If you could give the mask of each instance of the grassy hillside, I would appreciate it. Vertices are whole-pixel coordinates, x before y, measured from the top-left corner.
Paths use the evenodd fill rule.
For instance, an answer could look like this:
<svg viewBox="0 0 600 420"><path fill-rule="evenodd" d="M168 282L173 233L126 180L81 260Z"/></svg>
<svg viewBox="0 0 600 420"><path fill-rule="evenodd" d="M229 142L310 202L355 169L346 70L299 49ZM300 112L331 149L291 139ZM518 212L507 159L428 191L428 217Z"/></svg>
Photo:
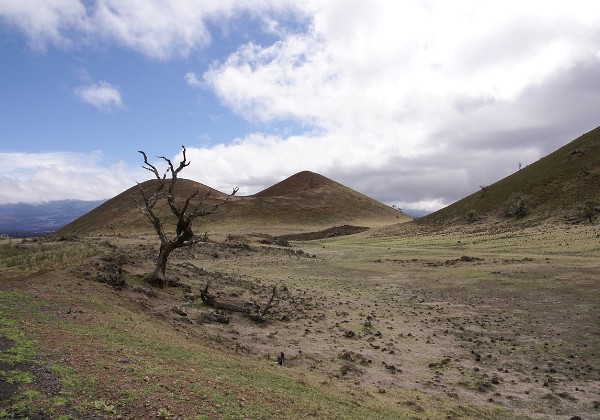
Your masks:
<svg viewBox="0 0 600 420"><path fill-rule="evenodd" d="M527 222L537 222L550 219L561 219L565 216L573 217L588 200L600 201L600 127L585 134L549 155L509 176L487 187L486 191L478 191L449 206L418 220L422 224L436 225L467 222L472 219L484 222L493 222L515 220L506 217L505 210L508 202L515 197L524 197L529 206L529 213L520 220Z"/></svg>

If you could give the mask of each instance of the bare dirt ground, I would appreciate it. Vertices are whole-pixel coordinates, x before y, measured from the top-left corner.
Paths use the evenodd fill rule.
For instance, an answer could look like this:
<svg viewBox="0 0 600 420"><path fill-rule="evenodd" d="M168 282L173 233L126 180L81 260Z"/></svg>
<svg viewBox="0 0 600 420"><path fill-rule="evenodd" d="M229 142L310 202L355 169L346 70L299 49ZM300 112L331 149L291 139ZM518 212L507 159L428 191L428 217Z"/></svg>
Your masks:
<svg viewBox="0 0 600 420"><path fill-rule="evenodd" d="M573 227L538 227L491 234L459 231L386 237L368 233L278 246L263 235L211 236L195 248L175 251L168 270L176 286L158 290L144 283L143 275L151 270L157 247L155 237L107 237L78 240L94 248L96 256L71 259L66 266L33 275L7 268L0 277L2 293L25 293L45 303L31 311L42 315L11 315L28 324L20 327L43 352L36 363L63 380L61 389L41 390L46 402L65 397L64 405L37 402L32 396L28 412L58 413L75 418L86 416L134 418L155 416L185 418L201 412L208 418L251 418L346 417L365 418L364 407L372 418L524 418L600 418L600 228L596 225ZM258 323L238 313L211 308L202 302L199 291L209 283L216 300L250 308L264 308L275 285L277 293L264 323ZM268 396L267 379L236 382L254 369L293 380L309 388ZM323 405L308 408L290 401L310 391L317 394L331 392L344 396L326 403L352 406L349 411L331 412ZM18 391L6 379L5 412L10 414ZM197 353L216 360L209 369L206 360L196 365ZM168 371L156 365L156 354L173 367ZM4 333L3 352L13 346L12 336ZM288 407L289 411L272 411L268 405ZM194 371L204 368L200 386ZM65 371L78 378L74 387ZM12 307L24 309L21 298ZM34 385L20 384L22 389L35 389ZM31 243L23 247L53 246ZM134 341L158 343L138 346Z"/></svg>

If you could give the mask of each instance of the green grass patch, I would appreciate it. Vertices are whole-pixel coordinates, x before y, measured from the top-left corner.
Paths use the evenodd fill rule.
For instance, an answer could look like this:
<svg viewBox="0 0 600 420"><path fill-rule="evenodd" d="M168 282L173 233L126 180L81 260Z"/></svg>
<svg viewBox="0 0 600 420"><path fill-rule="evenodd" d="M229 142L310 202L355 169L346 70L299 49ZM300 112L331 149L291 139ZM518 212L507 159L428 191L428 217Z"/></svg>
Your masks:
<svg viewBox="0 0 600 420"><path fill-rule="evenodd" d="M0 371L0 378L8 383L19 385L18 392L12 397L0 404L0 418L27 418L29 413L35 412L41 409L49 414L53 414L70 405L69 389L77 383L77 377L73 369L66 366L61 362L51 363L45 366L50 372L58 376L65 394L60 396L50 396L44 394L45 390L41 388L35 375L27 370L39 363L42 355L33 338L37 334L38 328L48 327L53 320L49 318L47 312L42 312L42 308L48 302L36 301L26 293L0 291L0 335L5 341L5 350L0 353L0 361L7 368ZM26 332L21 326L27 325L33 327ZM43 323L31 323L32 318Z"/></svg>
<svg viewBox="0 0 600 420"><path fill-rule="evenodd" d="M35 377L30 373L19 370L14 370L4 371L0 370L0 378L6 382L13 384L30 384L34 381Z"/></svg>
<svg viewBox="0 0 600 420"><path fill-rule="evenodd" d="M5 340L9 340L8 348L0 353L0 362L10 363L8 364L22 363L30 361L35 353L35 348L33 344L19 327L19 322L21 315L25 309L22 305L22 301L26 298L26 294L15 292L0 292L0 337L4 337Z"/></svg>

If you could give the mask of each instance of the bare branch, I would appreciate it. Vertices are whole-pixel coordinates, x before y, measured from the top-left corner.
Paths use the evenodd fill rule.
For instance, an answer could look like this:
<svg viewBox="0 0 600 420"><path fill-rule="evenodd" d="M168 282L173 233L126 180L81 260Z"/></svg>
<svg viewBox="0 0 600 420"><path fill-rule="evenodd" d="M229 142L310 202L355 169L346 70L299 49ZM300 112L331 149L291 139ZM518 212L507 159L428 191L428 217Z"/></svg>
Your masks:
<svg viewBox="0 0 600 420"><path fill-rule="evenodd" d="M141 212L145 214L147 213L146 209L141 206L138 202L136 198L132 195L130 195L130 197L134 202L136 206L140 211Z"/></svg>
<svg viewBox="0 0 600 420"><path fill-rule="evenodd" d="M170 159L169 159L164 156L160 156L157 158L163 159L168 165L173 178L177 178L178 175L181 170L190 165L191 162L187 161L186 154L186 150L185 146L182 146L183 152L183 160L182 160L177 168L174 167Z"/></svg>
<svg viewBox="0 0 600 420"><path fill-rule="evenodd" d="M266 316L271 307L276 294L276 286L273 286L272 294L265 308L261 311L260 310L260 315L264 317L265 316Z"/></svg>
<svg viewBox="0 0 600 420"><path fill-rule="evenodd" d="M138 182L138 188L144 202L145 207L141 206L133 195L130 195L136 206L142 213L146 215L154 227L157 234L161 240L161 242L167 240L162 224L159 218L154 214L153 208L157 202L160 195L161 195L161 191L164 186L162 183L157 190L149 197L147 197L142 188Z"/></svg>
<svg viewBox="0 0 600 420"><path fill-rule="evenodd" d="M236 194L239 190L239 188L235 187L230 195L228 195L226 199L222 201L217 204L211 209L205 210L201 210L200 206L197 206L195 210L188 217L190 221L197 217L201 217L206 216L215 212L222 206L228 202L230 198ZM203 199L200 205L205 200ZM205 198L209 195L207 194Z"/></svg>
<svg viewBox="0 0 600 420"><path fill-rule="evenodd" d="M176 174L173 172L176 170L174 170L172 162L167 158L164 156L157 156L157 158L162 159L167 162L168 166L168 168L165 173L165 177L170 170L173 175L174 173L173 178Z"/></svg>
<svg viewBox="0 0 600 420"><path fill-rule="evenodd" d="M185 217L185 213L188 207L191 200L196 197L199 193L199 188L196 188L194 192L188 197L184 203L183 207L178 209L179 214L180 214Z"/></svg>
<svg viewBox="0 0 600 420"><path fill-rule="evenodd" d="M139 151L137 152L142 154L144 158L144 164L147 166L141 166L145 169L149 171L154 173L157 179L161 179L161 178L158 171L156 167L148 162L148 160L147 156L144 151Z"/></svg>
<svg viewBox="0 0 600 420"><path fill-rule="evenodd" d="M175 174L172 176L175 176L184 168L190 165L191 161L187 161L186 154L186 150L185 146L182 145L182 149L183 149L182 153L183 155L183 159L180 163L179 167L175 170Z"/></svg>

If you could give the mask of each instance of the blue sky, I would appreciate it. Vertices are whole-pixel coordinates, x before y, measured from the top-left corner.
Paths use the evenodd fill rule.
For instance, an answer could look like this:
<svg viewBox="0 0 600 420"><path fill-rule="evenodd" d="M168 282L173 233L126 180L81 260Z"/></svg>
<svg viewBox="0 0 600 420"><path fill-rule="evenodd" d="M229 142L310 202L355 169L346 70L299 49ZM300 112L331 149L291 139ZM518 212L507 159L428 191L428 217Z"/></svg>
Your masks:
<svg viewBox="0 0 600 420"><path fill-rule="evenodd" d="M412 209L433 211L505 176L534 161L600 124L600 6L591 1L448 2L440 1L297 1L175 0L168 2L149 0L0 0L0 160L0 203L35 202L61 199L101 199L110 197L147 178L136 150L176 157L182 144L188 148L192 164L183 175L223 191L239 185L241 193L251 194L303 169L318 172L386 203Z"/></svg>
<svg viewBox="0 0 600 420"><path fill-rule="evenodd" d="M9 64L0 69L3 97L2 103L3 118L2 138L9 141L3 142L2 151L15 152L40 152L67 151L90 153L101 150L106 161L136 161L138 148L146 148L157 153L177 154L180 143L209 146L241 137L257 128L255 124L237 116L220 103L215 95L203 89L191 89L184 76L195 70L201 72L214 61L227 56L248 36L269 42L275 41L259 32L254 34L245 32L256 28L244 28L244 38L236 37L236 33L224 36L216 29L213 41L195 57L178 57L162 60L155 60L117 45L100 46L95 48L76 47L67 49L47 47L42 50L33 49L19 32L4 26L2 30L1 62ZM78 92L94 86L107 88L118 92L121 101L84 99ZM277 129L273 124L266 129Z"/></svg>

